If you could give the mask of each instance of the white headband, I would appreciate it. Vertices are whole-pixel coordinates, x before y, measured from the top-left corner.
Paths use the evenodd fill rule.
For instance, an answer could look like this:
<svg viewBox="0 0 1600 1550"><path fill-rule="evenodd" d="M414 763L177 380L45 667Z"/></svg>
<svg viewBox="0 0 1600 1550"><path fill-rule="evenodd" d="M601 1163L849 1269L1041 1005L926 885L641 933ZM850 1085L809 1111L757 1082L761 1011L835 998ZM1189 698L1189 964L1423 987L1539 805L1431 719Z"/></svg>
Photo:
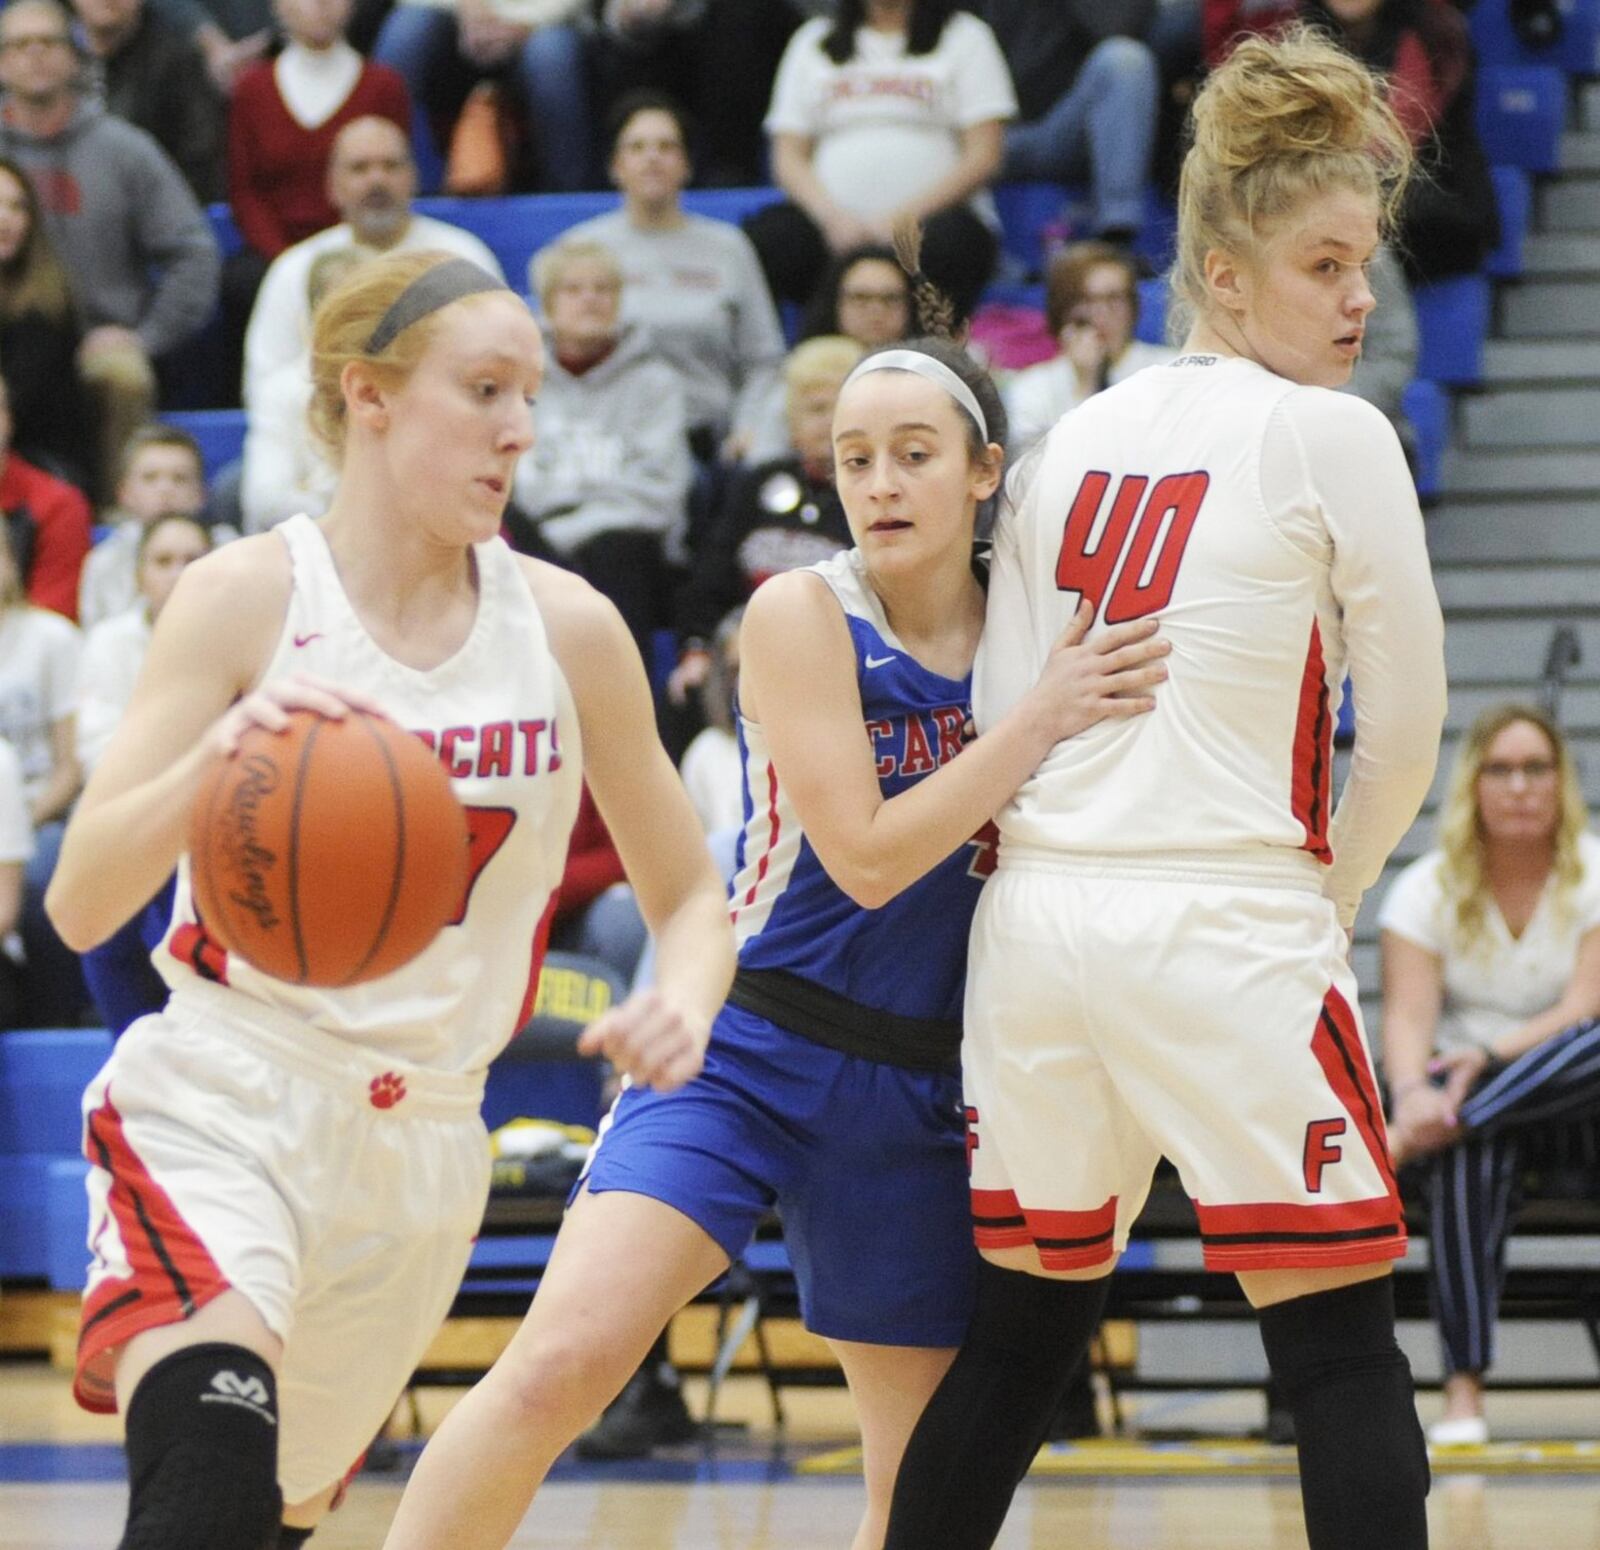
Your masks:
<svg viewBox="0 0 1600 1550"><path fill-rule="evenodd" d="M989 436L986 418L972 390L952 369L930 355L915 350L895 349L872 355L858 364L845 380L844 387L869 372L885 370L902 370L918 375L944 389L974 420L983 443L988 444Z"/></svg>

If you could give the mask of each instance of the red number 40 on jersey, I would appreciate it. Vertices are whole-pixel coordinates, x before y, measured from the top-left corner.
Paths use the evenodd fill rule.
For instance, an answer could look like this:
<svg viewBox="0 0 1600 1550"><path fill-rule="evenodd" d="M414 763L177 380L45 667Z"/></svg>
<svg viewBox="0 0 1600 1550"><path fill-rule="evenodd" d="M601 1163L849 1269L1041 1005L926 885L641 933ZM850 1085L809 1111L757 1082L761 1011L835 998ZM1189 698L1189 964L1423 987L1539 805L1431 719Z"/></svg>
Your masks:
<svg viewBox="0 0 1600 1550"><path fill-rule="evenodd" d="M1088 547L1113 476L1096 470L1086 474L1064 524L1056 571L1057 589L1078 592L1100 613L1108 625L1128 622L1156 612L1169 603L1183 555L1209 485L1209 474L1194 472L1164 476L1146 493L1150 478L1140 475L1125 476L1117 488L1109 515L1093 548Z"/></svg>

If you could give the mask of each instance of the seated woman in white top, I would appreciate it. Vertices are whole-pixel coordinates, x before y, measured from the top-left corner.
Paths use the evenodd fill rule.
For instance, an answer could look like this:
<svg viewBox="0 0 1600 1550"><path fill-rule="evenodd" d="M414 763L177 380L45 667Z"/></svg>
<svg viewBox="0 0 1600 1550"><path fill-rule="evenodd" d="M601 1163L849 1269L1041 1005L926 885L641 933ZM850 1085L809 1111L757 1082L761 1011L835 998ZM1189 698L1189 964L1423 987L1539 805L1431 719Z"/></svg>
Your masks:
<svg viewBox="0 0 1600 1550"><path fill-rule="evenodd" d="M867 241L888 241L897 220L917 220L923 228L922 266L955 307L958 324L970 316L995 264L998 222L987 189L1001 166L1004 124L1018 111L1009 68L989 25L947 0L839 0L836 19L813 18L793 34L780 66L765 127L771 139L773 176L788 201L762 210L745 222L776 298L805 302L816 287L829 257Z"/></svg>
<svg viewBox="0 0 1600 1550"><path fill-rule="evenodd" d="M1508 1235L1518 1201L1523 1144L1533 1128L1600 1114L1600 863L1600 841L1588 832L1587 812L1568 747L1553 719L1536 707L1511 704L1484 711L1466 735L1440 816L1440 844L1397 878L1380 913L1383 965L1383 1048L1391 1101L1391 1146L1396 1163L1426 1157L1429 1171L1430 1273L1446 1363L1445 1418L1429 1432L1435 1444L1482 1443L1489 1435L1483 1412L1483 1375L1492 1363L1495 1321Z"/></svg>
<svg viewBox="0 0 1600 1550"><path fill-rule="evenodd" d="M1096 393L1146 367L1173 359L1176 351L1133 338L1138 309L1137 271L1131 259L1119 248L1100 242L1082 242L1066 248L1052 260L1046 286L1046 318L1050 334L1060 343L1060 354L1016 374L1004 394L1011 430L1011 449L1014 455L1044 435L1061 416Z"/></svg>

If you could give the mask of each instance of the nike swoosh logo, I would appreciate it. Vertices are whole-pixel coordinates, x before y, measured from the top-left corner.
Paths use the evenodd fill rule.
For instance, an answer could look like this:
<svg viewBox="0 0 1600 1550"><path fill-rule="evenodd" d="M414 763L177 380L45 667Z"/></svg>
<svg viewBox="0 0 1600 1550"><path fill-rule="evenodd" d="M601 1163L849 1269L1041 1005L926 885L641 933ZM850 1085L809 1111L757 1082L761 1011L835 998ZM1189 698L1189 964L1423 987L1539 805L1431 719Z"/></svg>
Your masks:
<svg viewBox="0 0 1600 1550"><path fill-rule="evenodd" d="M868 670L892 663L896 659L892 654L877 659L869 654L866 658L864 665Z"/></svg>
<svg viewBox="0 0 1600 1550"><path fill-rule="evenodd" d="M293 638L293 645L297 648L303 648L315 640L322 638L322 632L313 632L305 635L296 634Z"/></svg>

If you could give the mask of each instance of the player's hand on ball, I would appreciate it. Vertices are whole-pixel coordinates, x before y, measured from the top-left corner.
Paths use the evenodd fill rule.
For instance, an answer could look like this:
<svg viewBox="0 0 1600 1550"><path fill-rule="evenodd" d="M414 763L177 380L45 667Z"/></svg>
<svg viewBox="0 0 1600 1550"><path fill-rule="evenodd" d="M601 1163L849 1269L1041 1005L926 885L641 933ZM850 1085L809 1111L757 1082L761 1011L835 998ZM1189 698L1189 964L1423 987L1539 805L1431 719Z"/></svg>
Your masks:
<svg viewBox="0 0 1600 1550"><path fill-rule="evenodd" d="M585 1055L603 1055L634 1082L660 1091L670 1091L684 1085L700 1072L710 1031L704 1022L689 1016L655 988L634 994L590 1025L578 1041L578 1051Z"/></svg>
<svg viewBox="0 0 1600 1550"><path fill-rule="evenodd" d="M349 709L383 715L381 708L366 695L336 685L310 674L299 674L263 685L243 697L216 721L206 739L207 751L227 759L236 752L241 735L255 725L272 732L281 732L289 726L289 712L305 709L334 720L342 719Z"/></svg>
<svg viewBox="0 0 1600 1550"><path fill-rule="evenodd" d="M1106 718L1139 716L1156 708L1152 691L1169 675L1163 659L1170 653L1170 644L1158 637L1156 620L1144 619L1109 627L1091 643L1084 642L1094 617L1094 606L1085 599L1052 648L1035 689L1056 740L1067 738Z"/></svg>

